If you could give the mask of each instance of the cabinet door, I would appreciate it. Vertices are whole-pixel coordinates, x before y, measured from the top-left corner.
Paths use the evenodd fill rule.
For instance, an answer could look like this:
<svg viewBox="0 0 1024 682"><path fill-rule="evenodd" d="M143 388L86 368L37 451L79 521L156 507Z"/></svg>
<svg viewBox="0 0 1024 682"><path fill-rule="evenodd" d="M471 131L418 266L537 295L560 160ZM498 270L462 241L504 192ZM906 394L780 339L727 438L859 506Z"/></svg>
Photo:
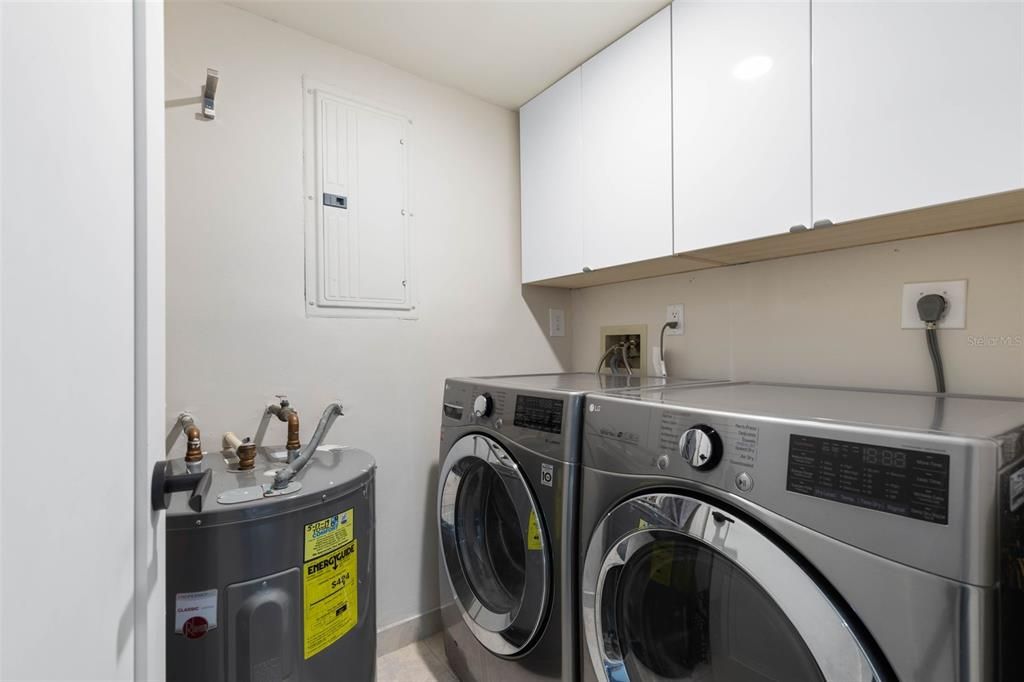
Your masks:
<svg viewBox="0 0 1024 682"><path fill-rule="evenodd" d="M838 222L1024 187L1024 62L1022 2L961 0L953 2L839 2L814 0L812 7L813 63L813 217Z"/></svg>
<svg viewBox="0 0 1024 682"><path fill-rule="evenodd" d="M810 2L713 3L678 0L672 5L674 193L675 252L682 252L786 232L794 225L809 225L811 212L810 87Z"/></svg>
<svg viewBox="0 0 1024 682"><path fill-rule="evenodd" d="M584 210L583 265L594 269L669 255L672 251L671 64L671 31L670 8L666 8L582 65L583 121L583 188Z"/></svg>
<svg viewBox="0 0 1024 682"><path fill-rule="evenodd" d="M582 160L581 85L581 72L579 67L520 108L520 143L522 222L522 277L524 283L580 272L582 268L583 229L581 164Z"/></svg>

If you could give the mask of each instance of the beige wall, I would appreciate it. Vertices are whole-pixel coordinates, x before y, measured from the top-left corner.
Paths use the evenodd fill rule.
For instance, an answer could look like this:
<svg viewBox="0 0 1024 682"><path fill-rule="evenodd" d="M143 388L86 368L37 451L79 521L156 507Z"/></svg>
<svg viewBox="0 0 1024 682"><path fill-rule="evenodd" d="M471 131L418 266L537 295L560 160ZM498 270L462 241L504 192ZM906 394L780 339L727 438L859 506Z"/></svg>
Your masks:
<svg viewBox="0 0 1024 682"><path fill-rule="evenodd" d="M276 393L287 393L301 413L306 437L327 400L340 397L347 408L328 441L365 447L378 461L378 625L385 625L436 607L436 560L433 504L441 394L444 376L529 371L555 371L568 366L571 339L546 337L548 307L569 308L569 292L520 288L518 136L517 115L220 3L172 3L166 10L167 99L195 97L209 67L220 69L216 122L197 121L197 104L167 109L168 423L181 409L193 410L212 449L225 429L251 435L264 404ZM421 318L417 321L305 318L303 290L302 78L306 74L358 96L404 112L414 121L412 144L413 257Z"/></svg>
<svg viewBox="0 0 1024 682"><path fill-rule="evenodd" d="M668 304L685 304L685 335L666 338L666 357L670 373L694 376L933 390L934 382L922 331L900 329L900 303L903 282L968 279L967 329L940 331L940 345L945 361L948 390L1024 396L1024 223L762 262L573 291L572 358L576 370L590 370L598 361L598 336L601 325L646 323L654 346ZM972 337L1017 337L996 345L976 345Z"/></svg>
<svg viewBox="0 0 1024 682"><path fill-rule="evenodd" d="M323 404L338 396L348 407L329 440L365 447L378 458L378 625L385 625L436 607L436 560L433 512L440 397L444 376L594 367L600 325L645 322L655 340L668 304L686 304L686 334L668 338L667 360L673 374L922 389L933 386L922 332L900 330L899 305L902 282L968 278L968 329L940 333L949 386L954 391L1024 395L1024 345L972 345L969 338L1024 336L1024 224L704 271L572 292L520 287L517 115L223 4L172 3L167 8L167 99L196 97L207 66L221 70L216 122L197 121L195 104L167 109L168 423L184 408L194 411L212 449L225 429L250 434L267 399L286 391L303 415L307 436ZM302 78L304 74L406 113L414 120L412 144L413 254L420 317L418 321L305 318L303 293ZM545 335L548 306L567 309L570 336L551 340Z"/></svg>

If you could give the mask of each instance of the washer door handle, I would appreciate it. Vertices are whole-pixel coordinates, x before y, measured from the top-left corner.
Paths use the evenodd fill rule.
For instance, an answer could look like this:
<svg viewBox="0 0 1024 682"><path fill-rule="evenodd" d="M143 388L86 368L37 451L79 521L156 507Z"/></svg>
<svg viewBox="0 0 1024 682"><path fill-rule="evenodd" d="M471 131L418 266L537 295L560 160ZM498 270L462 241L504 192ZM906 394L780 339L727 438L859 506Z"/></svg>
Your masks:
<svg viewBox="0 0 1024 682"><path fill-rule="evenodd" d="M719 511L712 511L712 517L715 522L719 524L726 523L733 523L734 520L723 513Z"/></svg>

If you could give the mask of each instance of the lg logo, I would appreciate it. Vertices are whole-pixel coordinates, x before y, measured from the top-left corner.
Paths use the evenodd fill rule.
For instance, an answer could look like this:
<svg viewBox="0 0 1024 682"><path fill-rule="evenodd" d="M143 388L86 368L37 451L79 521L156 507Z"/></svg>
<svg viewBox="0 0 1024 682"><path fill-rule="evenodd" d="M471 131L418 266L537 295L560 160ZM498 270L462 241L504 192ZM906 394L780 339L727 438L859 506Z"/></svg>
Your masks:
<svg viewBox="0 0 1024 682"><path fill-rule="evenodd" d="M541 464L541 473L540 477L542 486L553 487L553 465L549 464Z"/></svg>

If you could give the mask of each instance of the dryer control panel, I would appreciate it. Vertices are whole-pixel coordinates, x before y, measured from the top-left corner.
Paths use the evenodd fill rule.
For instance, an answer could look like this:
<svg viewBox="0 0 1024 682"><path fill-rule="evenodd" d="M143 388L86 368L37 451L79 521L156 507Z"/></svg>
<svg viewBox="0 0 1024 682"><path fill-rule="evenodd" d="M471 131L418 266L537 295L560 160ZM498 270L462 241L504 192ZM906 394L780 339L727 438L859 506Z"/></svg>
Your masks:
<svg viewBox="0 0 1024 682"><path fill-rule="evenodd" d="M994 531L984 514L984 507L969 500L984 499L985 487L994 479L999 453L993 440L942 436L919 430L896 430L817 419L792 419L684 405L648 402L611 395L589 395L586 400L581 463L585 467L610 473L646 478L652 486L697 486L706 493L756 506L848 544L945 577L981 585L994 579L993 565L984 549ZM720 438L721 446L701 448L695 430L705 435L711 430ZM698 398L703 389L692 390Z"/></svg>
<svg viewBox="0 0 1024 682"><path fill-rule="evenodd" d="M940 524L948 523L949 471L949 455L809 436L794 433L790 435L786 487L789 491Z"/></svg>

